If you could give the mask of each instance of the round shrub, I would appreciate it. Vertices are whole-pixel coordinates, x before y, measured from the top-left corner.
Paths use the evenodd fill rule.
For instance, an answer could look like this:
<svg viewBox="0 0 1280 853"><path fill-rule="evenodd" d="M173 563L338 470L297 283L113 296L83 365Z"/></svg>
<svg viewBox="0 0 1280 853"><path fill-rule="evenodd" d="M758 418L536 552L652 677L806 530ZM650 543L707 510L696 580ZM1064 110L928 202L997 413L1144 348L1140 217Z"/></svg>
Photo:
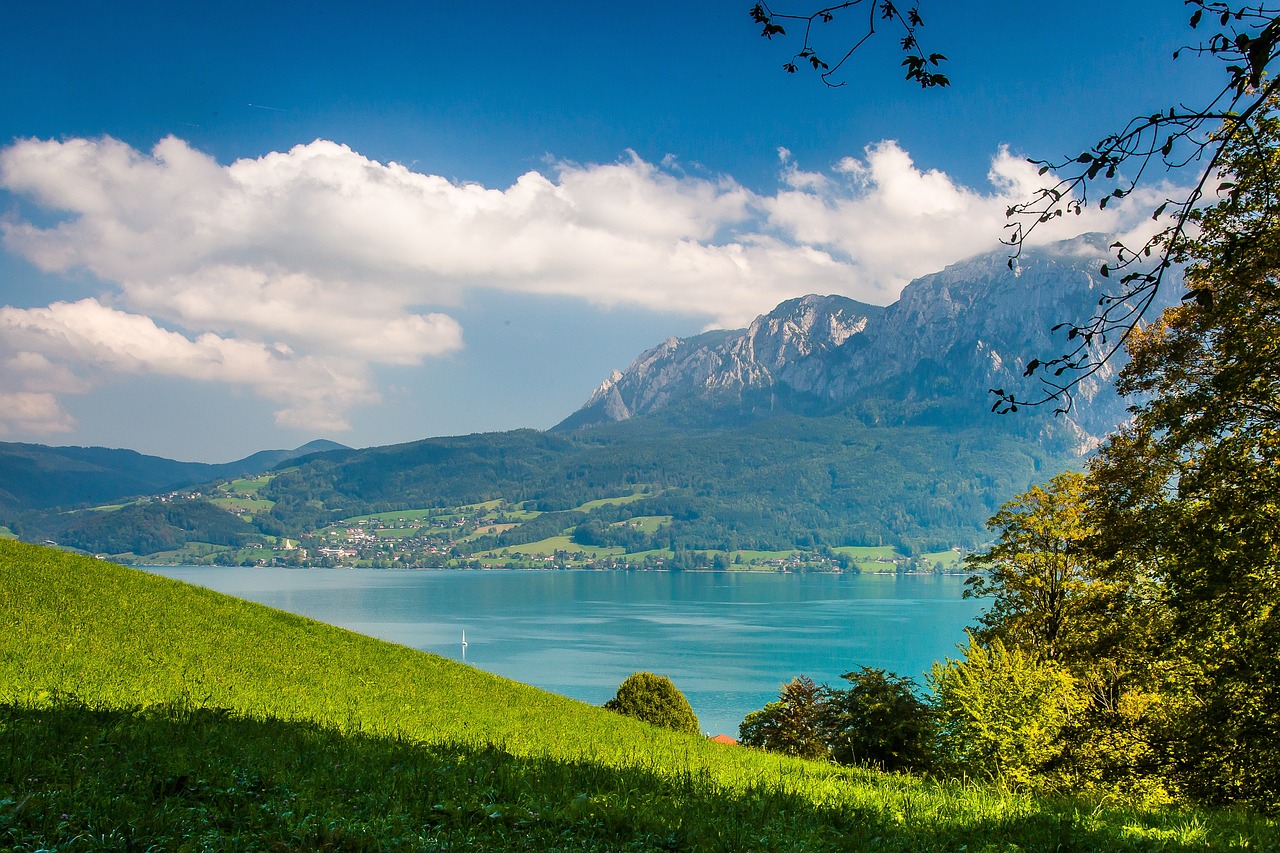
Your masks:
<svg viewBox="0 0 1280 853"><path fill-rule="evenodd" d="M604 704L606 709L646 722L678 731L694 734L701 734L698 720L687 700L669 678L646 672L637 672L625 679L619 687L614 698Z"/></svg>

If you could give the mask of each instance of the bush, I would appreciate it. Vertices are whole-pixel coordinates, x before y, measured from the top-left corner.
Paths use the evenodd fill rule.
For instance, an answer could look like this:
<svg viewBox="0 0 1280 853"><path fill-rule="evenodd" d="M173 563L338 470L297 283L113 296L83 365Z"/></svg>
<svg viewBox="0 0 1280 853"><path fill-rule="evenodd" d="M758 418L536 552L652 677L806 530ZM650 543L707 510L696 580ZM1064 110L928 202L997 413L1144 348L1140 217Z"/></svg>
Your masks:
<svg viewBox="0 0 1280 853"><path fill-rule="evenodd" d="M636 672L623 681L614 698L604 704L606 709L649 723L671 729L692 734L700 734L701 730L697 718L687 700L669 678L646 672Z"/></svg>
<svg viewBox="0 0 1280 853"><path fill-rule="evenodd" d="M945 768L953 773L1000 780L1019 786L1041 784L1048 780L1039 774L1061 755L1063 744L1059 734L1083 704L1076 693L1074 679L1061 665L1006 646L998 638L985 646L971 640L963 650L965 658L935 664L929 677L938 723L938 755Z"/></svg>
<svg viewBox="0 0 1280 853"><path fill-rule="evenodd" d="M929 768L935 729L929 707L917 695L913 681L882 670L865 667L841 676L853 686L843 690L818 685L803 675L782 686L779 699L746 716L739 730L740 743L773 752L809 759L830 759L845 765L858 764L876 766L885 770L921 770Z"/></svg>
<svg viewBox="0 0 1280 853"><path fill-rule="evenodd" d="M739 729L739 741L744 745L797 757L813 759L828 757L829 751L822 723L824 691L806 676L799 676L781 688L779 700L769 703L763 708L747 715Z"/></svg>
<svg viewBox="0 0 1280 853"><path fill-rule="evenodd" d="M843 690L827 688L822 708L822 727L833 760L843 765L865 764L889 771L907 770L920 771L930 767L935 729L930 707L918 695L914 681L879 668L864 667L840 676L852 686Z"/></svg>

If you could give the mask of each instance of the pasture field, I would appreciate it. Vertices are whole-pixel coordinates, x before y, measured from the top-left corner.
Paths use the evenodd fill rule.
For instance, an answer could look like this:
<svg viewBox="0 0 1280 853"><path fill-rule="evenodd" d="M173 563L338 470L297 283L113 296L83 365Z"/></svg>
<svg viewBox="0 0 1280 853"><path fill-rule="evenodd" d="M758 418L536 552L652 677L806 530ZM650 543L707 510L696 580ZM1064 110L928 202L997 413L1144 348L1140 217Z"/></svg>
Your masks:
<svg viewBox="0 0 1280 853"><path fill-rule="evenodd" d="M230 496L210 498L210 503L228 510L246 512L251 514L258 513L267 513L274 505L274 501L246 497Z"/></svg>
<svg viewBox="0 0 1280 853"><path fill-rule="evenodd" d="M963 568L963 555L957 551L953 550L948 550L944 551L926 553L921 555L921 559L946 571L955 571Z"/></svg>
<svg viewBox="0 0 1280 853"><path fill-rule="evenodd" d="M121 509L131 504L125 503L118 503L116 504L105 504L87 508L80 511L87 512L113 512ZM72 512L77 512L73 510Z"/></svg>
<svg viewBox="0 0 1280 853"><path fill-rule="evenodd" d="M586 502L576 507L575 511L587 512L600 507L612 505L623 505L635 502L647 497L651 497L659 492L650 492L644 488L639 488L629 495L598 499Z"/></svg>
<svg viewBox="0 0 1280 853"><path fill-rule="evenodd" d="M433 517L445 517L450 511L438 508L427 508L425 509L409 509L356 516L340 520L339 524L355 524L361 521L375 520L387 524L393 524L402 520L406 521L419 521Z"/></svg>
<svg viewBox="0 0 1280 853"><path fill-rule="evenodd" d="M757 562L762 563L769 560L785 560L801 552L794 550L779 550L775 551L753 550L740 550L732 553L736 556L740 556L744 562Z"/></svg>
<svg viewBox="0 0 1280 853"><path fill-rule="evenodd" d="M1280 846L1280 829L1273 820L1238 811L1136 810L1119 805L1029 796L986 784L935 781L788 759L662 730L424 653L104 562L4 540L0 545L0 850L419 850L423 849L1040 851L1061 850L1273 850Z"/></svg>
<svg viewBox="0 0 1280 853"><path fill-rule="evenodd" d="M275 501L257 497L259 490L269 482L274 475L262 475L257 477L236 479L222 485L209 498L211 503L234 512L239 511L251 513L268 513L275 504Z"/></svg>
<svg viewBox="0 0 1280 853"><path fill-rule="evenodd" d="M615 522L613 526L627 526L632 527L644 533L652 534L662 527L672 522L673 517L669 515L659 516L636 516L623 521Z"/></svg>
<svg viewBox="0 0 1280 853"><path fill-rule="evenodd" d="M893 546L842 546L832 549L838 553L846 554L858 562L868 562L882 559L886 560L903 557Z"/></svg>
<svg viewBox="0 0 1280 853"><path fill-rule="evenodd" d="M235 479L231 481L226 485L226 490L245 495L256 496L259 490L273 479L274 474L264 474L255 477Z"/></svg>
<svg viewBox="0 0 1280 853"><path fill-rule="evenodd" d="M513 555L518 554L523 554L531 556L542 556L551 555L558 551L581 552L591 557L619 557L624 555L625 548L619 547L601 547L578 544L572 541L570 535L560 535L535 542L518 545L508 546L502 549Z"/></svg>

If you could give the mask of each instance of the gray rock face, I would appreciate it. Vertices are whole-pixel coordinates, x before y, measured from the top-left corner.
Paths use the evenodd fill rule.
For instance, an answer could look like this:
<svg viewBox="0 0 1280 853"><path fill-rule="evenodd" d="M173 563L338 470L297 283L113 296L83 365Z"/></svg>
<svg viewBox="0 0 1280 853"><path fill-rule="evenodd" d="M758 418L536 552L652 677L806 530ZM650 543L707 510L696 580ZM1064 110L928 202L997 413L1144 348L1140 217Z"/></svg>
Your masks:
<svg viewBox="0 0 1280 853"><path fill-rule="evenodd" d="M716 330L687 339L673 337L640 355L624 372L614 371L595 391L584 406L557 428L582 427L656 412L674 404L702 398L715 405L740 405L745 391L784 387L802 392L821 379L819 358L842 347L850 338L864 332L872 318L886 310L843 297L810 295L784 302L768 314L760 316L745 330Z"/></svg>
<svg viewBox="0 0 1280 853"><path fill-rule="evenodd" d="M775 405L832 411L872 399L897 402L953 398L962 412L986 411L994 400L988 389L1001 387L1024 397L1036 396L1037 384L1022 375L1031 358L1047 359L1064 352L1066 335L1049 331L1057 323L1086 320L1097 308L1099 299L1119 285L1098 275L1111 239L1102 235L1086 235L1057 245L1025 251L1014 271L1004 251L977 256L909 283L896 303L882 309L840 296L807 296L782 303L743 330L713 331L688 339L672 338L643 353L623 372L614 371L580 410L558 427L577 428L654 413L679 404L732 410L759 406L762 398ZM1073 411L1053 420L1053 430L1066 430L1082 453L1125 417L1125 406L1111 388L1122 361L1114 359L1075 388ZM1161 294L1169 305L1179 289L1175 280ZM1094 353L1101 354L1106 346L1098 342Z"/></svg>

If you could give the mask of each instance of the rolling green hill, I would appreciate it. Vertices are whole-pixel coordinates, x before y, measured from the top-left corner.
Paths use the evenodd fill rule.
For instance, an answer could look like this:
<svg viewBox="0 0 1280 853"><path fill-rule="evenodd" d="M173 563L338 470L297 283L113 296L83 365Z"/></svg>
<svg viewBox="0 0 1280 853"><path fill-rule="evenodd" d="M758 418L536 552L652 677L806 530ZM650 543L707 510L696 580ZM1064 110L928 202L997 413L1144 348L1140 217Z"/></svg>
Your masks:
<svg viewBox="0 0 1280 853"><path fill-rule="evenodd" d="M638 850L1186 850L1273 849L1280 839L1275 823L1241 813L1133 811L1099 804L1032 798L973 783L940 783L786 759L662 730L436 657L114 565L0 540L0 848L19 851L120 849L279 850L559 849Z"/></svg>
<svg viewBox="0 0 1280 853"><path fill-rule="evenodd" d="M55 511L1 518L27 541L52 541L88 552L129 560L154 553L194 560L189 544L220 548L225 559L246 560L235 548L280 538L307 542L312 552L328 544L316 538L337 521L365 516L502 503L504 517L463 538L449 537L444 549L453 562L566 535L578 546L614 548L621 555L662 552L669 563L678 554L699 554L799 550L814 552L852 546L891 546L907 556L984 543L986 521L1007 499L1079 461L1061 444L1018 433L1027 423L1000 418L874 422L849 413L815 418L785 413L712 425L679 411L568 433L526 430L423 440L409 444L315 454L263 477L200 487L198 496L107 509L103 512ZM670 517L661 525L627 523L645 517ZM408 565L438 565L418 558Z"/></svg>
<svg viewBox="0 0 1280 853"><path fill-rule="evenodd" d="M261 451L241 460L219 464L183 462L142 454L129 450L94 447L51 447L32 444L0 442L0 512L15 514L27 511L106 502L176 490L222 478L260 473L289 459L299 458L313 453L343 450L345 446L331 441L316 440L293 450Z"/></svg>
<svg viewBox="0 0 1280 853"><path fill-rule="evenodd" d="M910 553L985 541L984 523L1006 499L1074 462L1069 451L984 424L978 426L868 425L850 416L811 417L779 416L718 428L677 425L654 417L607 425L583 433L555 434L524 431L436 439L312 459L274 478L259 494L276 502L270 513L285 530L296 531L368 512L428 506L451 506L500 498L546 512L575 510L592 500L630 493L638 484L650 487L655 495L627 506L625 516L604 507L592 509L604 524L635 516L672 515L674 522L634 547L731 550L860 545L895 545ZM519 544L516 531L484 547ZM587 520L568 518L564 528Z"/></svg>

